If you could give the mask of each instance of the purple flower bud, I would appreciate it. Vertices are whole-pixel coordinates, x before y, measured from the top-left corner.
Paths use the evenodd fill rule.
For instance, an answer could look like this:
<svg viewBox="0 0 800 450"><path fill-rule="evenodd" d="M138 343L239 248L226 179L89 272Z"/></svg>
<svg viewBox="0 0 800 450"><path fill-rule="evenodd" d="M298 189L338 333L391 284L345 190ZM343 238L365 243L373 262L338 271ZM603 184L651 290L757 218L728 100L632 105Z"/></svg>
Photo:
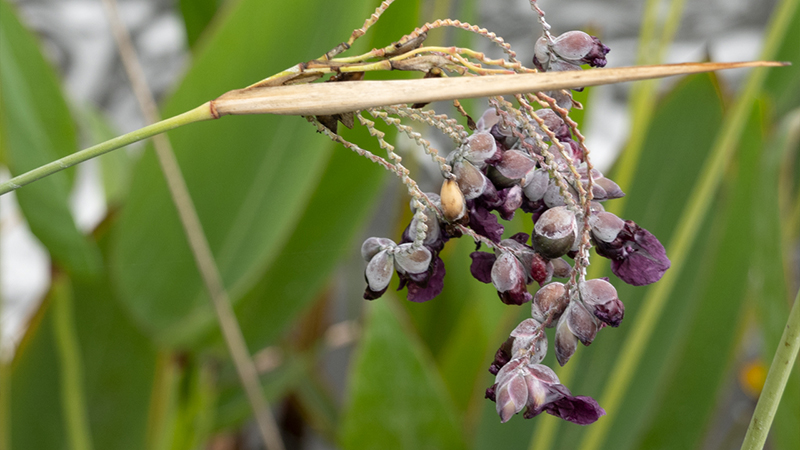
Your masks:
<svg viewBox="0 0 800 450"><path fill-rule="evenodd" d="M387 288L391 280L394 267L394 257L386 250L380 250L369 262L365 271L365 277L368 284L364 297L370 300L380 297Z"/></svg>
<svg viewBox="0 0 800 450"><path fill-rule="evenodd" d="M533 248L543 256L552 259L560 257L569 252L577 238L577 222L574 214L565 207L561 206L552 208L544 212L535 223L533 237Z"/></svg>
<svg viewBox="0 0 800 450"><path fill-rule="evenodd" d="M586 346L590 345L596 336L599 327L597 322L593 315L578 301L572 301L568 307L567 320L567 324L571 332Z"/></svg>
<svg viewBox="0 0 800 450"><path fill-rule="evenodd" d="M659 280L671 265L663 246L650 232L640 227L634 221L625 221L624 226L613 241L607 242L599 239L595 239L597 254L612 260L611 267L613 273L628 284L637 286L649 284Z"/></svg>
<svg viewBox="0 0 800 450"><path fill-rule="evenodd" d="M542 286L533 297L532 306L532 317L543 323L548 321L551 327L555 326L561 316L569 303L569 299L566 287L563 283L558 282L554 282Z"/></svg>
<svg viewBox="0 0 800 450"><path fill-rule="evenodd" d="M385 238L373 237L369 237L362 245L361 252L362 256L366 262L371 261L375 255L383 249L397 246L391 239Z"/></svg>
<svg viewBox="0 0 800 450"><path fill-rule="evenodd" d="M556 327L554 347L557 361L563 367L575 352L577 348L578 339L570 329L567 323L570 314L569 311L561 316Z"/></svg>
<svg viewBox="0 0 800 450"><path fill-rule="evenodd" d="M612 213L606 212L599 212L598 214L592 215L589 219L589 224L591 228L592 237L597 241L605 243L610 243L614 241L625 226L625 222Z"/></svg>
<svg viewBox="0 0 800 450"><path fill-rule="evenodd" d="M519 359L515 359L503 366L497 374L495 391L496 395L496 409L503 423L507 422L513 415L519 412L525 407L528 400L528 386L525 379L524 362Z"/></svg>
<svg viewBox="0 0 800 450"><path fill-rule="evenodd" d="M569 31L555 38L552 47L554 52L566 61L589 64L593 67L604 67L607 63L605 56L610 50L607 46L603 45L598 38L589 35L581 31Z"/></svg>
<svg viewBox="0 0 800 450"><path fill-rule="evenodd" d="M579 291L582 300L598 319L613 327L618 327L624 316L624 306L617 296L617 292L613 285L604 279L591 279L580 284Z"/></svg>
<svg viewBox="0 0 800 450"><path fill-rule="evenodd" d="M561 192L560 187L556 184L555 180L550 180L550 182L543 198L544 202L548 207L552 208L566 205L565 199ZM573 201L577 201L578 199L577 191L569 184L566 192L572 197Z"/></svg>
<svg viewBox="0 0 800 450"><path fill-rule="evenodd" d="M567 278L571 275L572 267L568 262L562 258L556 258L549 261L553 268L553 277L560 278Z"/></svg>
<svg viewBox="0 0 800 450"><path fill-rule="evenodd" d="M498 257L491 270L491 277L492 283L498 291L498 295L504 303L519 305L531 300L532 296L526 289L526 275L520 262L512 253L504 252Z"/></svg>

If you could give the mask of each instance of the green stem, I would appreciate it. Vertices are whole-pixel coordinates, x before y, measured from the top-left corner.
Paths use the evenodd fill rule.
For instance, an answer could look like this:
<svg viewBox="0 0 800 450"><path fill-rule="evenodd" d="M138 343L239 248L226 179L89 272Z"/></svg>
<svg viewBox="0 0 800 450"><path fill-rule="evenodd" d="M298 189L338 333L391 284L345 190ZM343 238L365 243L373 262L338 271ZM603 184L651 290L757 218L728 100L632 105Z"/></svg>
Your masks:
<svg viewBox="0 0 800 450"><path fill-rule="evenodd" d="M763 448L765 442L792 369L800 348L800 291L798 291L783 334L777 349L766 380L741 448L743 450L759 450Z"/></svg>
<svg viewBox="0 0 800 450"><path fill-rule="evenodd" d="M69 447L73 450L89 450L93 449L87 412L87 408L83 386L82 364L77 332L75 325L72 297L68 280L64 276L56 274L53 284L51 302L54 332L60 363L61 396L63 416L66 424Z"/></svg>
<svg viewBox="0 0 800 450"><path fill-rule="evenodd" d="M181 126L196 122L213 119L217 117L212 110L210 102L207 102L197 108L104 142L72 154L29 171L0 184L0 196L39 179L114 150Z"/></svg>

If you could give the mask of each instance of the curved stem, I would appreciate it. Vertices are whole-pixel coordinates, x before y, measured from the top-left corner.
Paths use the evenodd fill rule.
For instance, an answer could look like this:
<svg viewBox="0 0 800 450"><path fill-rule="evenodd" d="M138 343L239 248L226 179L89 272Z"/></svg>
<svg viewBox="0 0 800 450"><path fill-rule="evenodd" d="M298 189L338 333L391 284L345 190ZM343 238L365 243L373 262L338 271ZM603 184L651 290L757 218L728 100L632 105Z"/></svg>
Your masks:
<svg viewBox="0 0 800 450"><path fill-rule="evenodd" d="M778 346L762 391L742 445L741 450L762 450L774 418L781 398L800 348L800 291L798 291L783 334Z"/></svg>
<svg viewBox="0 0 800 450"><path fill-rule="evenodd" d="M211 102L207 102L194 109L104 142L72 154L29 171L0 184L0 196L39 179L111 151L153 136L187 124L216 118L211 106Z"/></svg>

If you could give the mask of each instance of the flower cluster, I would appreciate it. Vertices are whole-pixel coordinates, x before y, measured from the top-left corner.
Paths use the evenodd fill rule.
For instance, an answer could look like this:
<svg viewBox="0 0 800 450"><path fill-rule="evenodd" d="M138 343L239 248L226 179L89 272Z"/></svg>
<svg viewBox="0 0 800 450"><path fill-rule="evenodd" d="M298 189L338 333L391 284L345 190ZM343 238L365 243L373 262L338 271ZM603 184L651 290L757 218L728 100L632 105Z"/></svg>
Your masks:
<svg viewBox="0 0 800 450"><path fill-rule="evenodd" d="M590 345L602 328L620 326L625 309L609 279L585 279L591 246L599 256L610 259L612 272L624 282L637 286L657 282L671 265L663 246L653 235L635 223L605 211L602 202L625 196L620 187L593 167L576 123L569 116L569 109L577 104L567 90L516 95L517 106L500 97L490 97L488 110L476 122L468 118L471 134L453 119L420 109L418 105L372 109L365 112L413 138L440 167L444 180L439 194L421 192L376 124L359 113L355 115L388 153L388 161L348 142L335 133L335 123L324 125L317 120L318 130L397 175L410 192L413 217L398 242L385 238L371 237L362 244L362 255L366 262L364 299L375 300L387 290L395 272L400 280L398 290L406 289L409 301L426 303L442 292L446 270L440 253L449 240L468 236L478 244L469 270L478 281L493 285L502 303L513 305L531 304L531 317L519 324L496 354L489 370L497 378L485 396L494 401L503 423L525 408L525 419L545 412L584 426L595 421L606 412L591 397L573 396L551 369L541 364L548 349L547 328L554 328L554 352L559 365L567 364L579 344ZM372 57L388 54L407 59L405 67L426 67L426 76L441 76L443 70L487 74L483 66L467 63L458 51L485 64L522 72L534 71L521 66L507 44L492 33L455 21L438 21L416 30L391 47L410 49L405 43L414 42L414 57L373 49ZM535 42L533 63L539 71L580 70L582 65L604 67L609 49L595 37L576 30L552 37L542 11L531 1L543 27L543 35ZM421 44L429 30L438 26L456 26L481 34L503 48L509 60L487 60L484 55L462 49L438 47L434 54L443 65L433 67L414 63L426 49ZM423 122L444 132L455 142L454 149L444 158L420 134L401 122L401 118ZM519 233L504 239L504 221L510 221L519 211L531 217L530 233ZM535 282L539 286L532 295L530 288ZM466 116L458 101L454 104ZM493 251L479 251L484 245Z"/></svg>

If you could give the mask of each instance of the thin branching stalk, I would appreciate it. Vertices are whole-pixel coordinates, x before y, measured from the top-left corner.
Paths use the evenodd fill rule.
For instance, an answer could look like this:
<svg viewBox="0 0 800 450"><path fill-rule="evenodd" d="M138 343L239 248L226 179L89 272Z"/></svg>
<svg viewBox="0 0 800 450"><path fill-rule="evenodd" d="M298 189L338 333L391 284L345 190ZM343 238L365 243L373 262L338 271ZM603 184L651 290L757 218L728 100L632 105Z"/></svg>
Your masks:
<svg viewBox="0 0 800 450"><path fill-rule="evenodd" d="M787 322L786 327L779 343L766 380L741 448L743 450L759 450L763 448L765 442L785 388L800 349L800 291L798 291Z"/></svg>
<svg viewBox="0 0 800 450"><path fill-rule="evenodd" d="M160 134L154 137L154 147L170 192L197 266L210 297L225 341L247 397L251 405L263 442L269 450L285 450L278 426L261 389L255 365L249 353L240 327L237 321L221 276L171 145L166 135ZM159 121L157 105L149 88L128 32L121 20L115 0L104 0L113 33L119 49L122 60L145 118L148 122L155 123Z"/></svg>

